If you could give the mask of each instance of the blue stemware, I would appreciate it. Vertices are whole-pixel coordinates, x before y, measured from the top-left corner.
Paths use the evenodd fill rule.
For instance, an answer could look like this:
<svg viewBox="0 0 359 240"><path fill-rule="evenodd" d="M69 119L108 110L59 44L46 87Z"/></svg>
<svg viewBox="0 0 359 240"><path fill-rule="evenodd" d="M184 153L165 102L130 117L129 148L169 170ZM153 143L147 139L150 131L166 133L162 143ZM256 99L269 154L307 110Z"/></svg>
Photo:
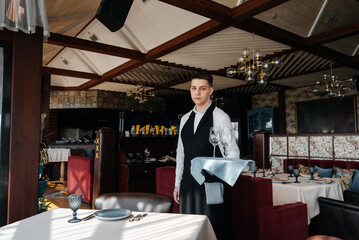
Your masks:
<svg viewBox="0 0 359 240"><path fill-rule="evenodd" d="M293 169L293 172L294 176L296 179L294 183L299 183L298 179L299 173L300 175L300 170L298 169Z"/></svg>
<svg viewBox="0 0 359 240"><path fill-rule="evenodd" d="M290 173L289 177L293 177L292 172L293 174L293 168L294 170L293 165L288 165L288 172Z"/></svg>
<svg viewBox="0 0 359 240"><path fill-rule="evenodd" d="M310 180L314 180L313 173L314 175L315 169L313 167L309 167L309 169L308 169L311 176Z"/></svg>
<svg viewBox="0 0 359 240"><path fill-rule="evenodd" d="M77 216L77 211L80 207L82 202L82 195L80 194L72 194L68 196L68 200L69 204L70 207L73 212L73 218L67 221L70 223L76 223L81 221L81 219L78 219Z"/></svg>
<svg viewBox="0 0 359 240"><path fill-rule="evenodd" d="M256 177L256 173L258 169L259 168L255 165L253 168L253 177Z"/></svg>

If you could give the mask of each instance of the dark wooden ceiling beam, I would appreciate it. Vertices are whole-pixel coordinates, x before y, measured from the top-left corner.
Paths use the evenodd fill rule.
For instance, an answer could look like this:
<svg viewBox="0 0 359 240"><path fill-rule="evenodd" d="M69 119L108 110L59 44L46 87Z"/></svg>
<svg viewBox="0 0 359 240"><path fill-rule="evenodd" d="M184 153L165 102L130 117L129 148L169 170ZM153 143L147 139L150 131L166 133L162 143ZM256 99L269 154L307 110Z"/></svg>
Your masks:
<svg viewBox="0 0 359 240"><path fill-rule="evenodd" d="M88 51L109 55L126 58L130 59L141 60L145 60L145 55L139 51L124 48L106 44L100 43L95 42L74 37L67 36L55 33L51 33L47 43L52 44Z"/></svg>
<svg viewBox="0 0 359 240"><path fill-rule="evenodd" d="M42 69L42 73L48 74L55 75L65 76L79 78L90 79L97 80L95 81L101 80L101 76L95 73L82 72L64 69L55 68L49 67L44 67L43 65Z"/></svg>
<svg viewBox="0 0 359 240"><path fill-rule="evenodd" d="M357 34L359 34L359 22L356 22L342 27L324 32L310 37L305 38L305 45L310 46L314 46L334 41L353 36Z"/></svg>

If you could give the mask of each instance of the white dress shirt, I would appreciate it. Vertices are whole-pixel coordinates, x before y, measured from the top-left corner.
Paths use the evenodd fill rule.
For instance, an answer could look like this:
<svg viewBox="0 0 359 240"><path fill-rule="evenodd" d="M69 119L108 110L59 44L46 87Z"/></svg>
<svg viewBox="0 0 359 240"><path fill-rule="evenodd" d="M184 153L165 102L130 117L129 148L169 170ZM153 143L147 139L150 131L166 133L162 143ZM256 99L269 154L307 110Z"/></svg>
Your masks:
<svg viewBox="0 0 359 240"><path fill-rule="evenodd" d="M209 104L202 112L198 112L194 106L194 109L184 115L181 119L180 124L180 128L178 142L176 160L176 175L175 186L179 186L182 179L183 172L184 166L184 150L183 143L181 137L181 131L183 127L189 118L193 110L195 112L194 127L194 132L196 132L198 125L200 121L211 104ZM229 131L233 131L231 121L228 115L222 110L216 107L214 108L213 115L213 127L218 128L218 133L221 140L223 134ZM239 158L239 149L235 141L235 137L232 137L232 140L226 148L227 154L227 158ZM220 150L223 156L224 154L224 148L220 143L219 145ZM234 136L234 134L231 135Z"/></svg>

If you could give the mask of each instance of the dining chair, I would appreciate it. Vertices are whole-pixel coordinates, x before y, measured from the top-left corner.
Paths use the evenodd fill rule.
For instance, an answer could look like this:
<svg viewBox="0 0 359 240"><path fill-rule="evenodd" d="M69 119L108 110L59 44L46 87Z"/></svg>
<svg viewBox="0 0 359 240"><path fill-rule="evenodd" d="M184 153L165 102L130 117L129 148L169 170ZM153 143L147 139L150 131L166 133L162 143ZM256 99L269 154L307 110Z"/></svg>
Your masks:
<svg viewBox="0 0 359 240"><path fill-rule="evenodd" d="M318 234L327 235L347 240L354 240L358 239L359 233L358 223L359 221L359 205L349 202L331 199L330 198L318 197L320 212L318 224L319 230Z"/></svg>
<svg viewBox="0 0 359 240"><path fill-rule="evenodd" d="M94 202L94 208L100 210L114 208L120 208L127 209L133 211L148 212L171 213L173 204L173 199L168 196L160 194L149 193L135 192L129 192L127 193L110 193L102 194L97 197Z"/></svg>

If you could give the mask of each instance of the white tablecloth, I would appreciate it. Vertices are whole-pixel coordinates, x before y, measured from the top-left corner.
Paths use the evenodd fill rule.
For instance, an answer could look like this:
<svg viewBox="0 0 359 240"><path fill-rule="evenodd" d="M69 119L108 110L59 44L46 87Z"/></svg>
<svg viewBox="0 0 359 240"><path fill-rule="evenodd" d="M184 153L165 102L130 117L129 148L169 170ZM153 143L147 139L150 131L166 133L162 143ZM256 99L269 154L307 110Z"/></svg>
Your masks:
<svg viewBox="0 0 359 240"><path fill-rule="evenodd" d="M339 200L343 200L343 194L344 188L343 184L341 180L336 178L332 178L335 182L328 184L317 184L312 182L306 177L298 177L299 183L281 184L283 183L273 183L273 202L274 206L289 203L294 203L299 201L307 204L308 224L310 223L310 219L314 217L319 214L319 206L318 197L325 197L334 199ZM277 174L276 177L287 177L289 174ZM291 181L295 181L294 177L289 180Z"/></svg>
<svg viewBox="0 0 359 240"><path fill-rule="evenodd" d="M49 148L47 152L48 152L49 162L66 162L68 161L68 157L71 156L71 152L70 149L62 148Z"/></svg>
<svg viewBox="0 0 359 240"><path fill-rule="evenodd" d="M148 213L148 215L139 221L134 222L130 222L126 219L114 221L102 221L95 218L77 223L68 223L68 220L72 218L72 212L70 209L58 208L31 217L0 228L0 240L16 239L53 240L57 239L62 240L94 239L105 240L119 239L130 240L153 240L160 239L167 240L171 239L186 240L207 240L216 239L213 229L206 215L171 214L159 213ZM83 218L96 210L89 210L79 209L77 217ZM137 215L137 212L132 213Z"/></svg>

